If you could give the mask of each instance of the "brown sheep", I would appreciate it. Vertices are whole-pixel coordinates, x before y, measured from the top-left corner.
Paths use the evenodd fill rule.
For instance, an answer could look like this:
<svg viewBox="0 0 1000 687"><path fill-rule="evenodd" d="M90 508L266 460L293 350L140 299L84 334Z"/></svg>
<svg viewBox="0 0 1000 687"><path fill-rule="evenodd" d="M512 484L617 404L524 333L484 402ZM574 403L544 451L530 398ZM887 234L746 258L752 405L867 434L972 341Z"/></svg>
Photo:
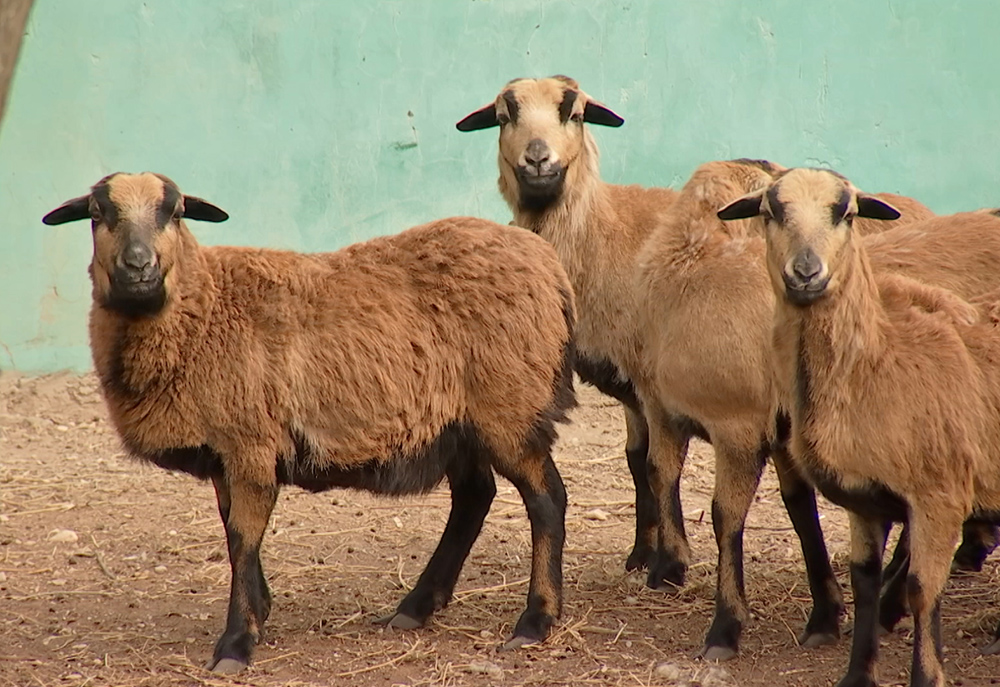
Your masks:
<svg viewBox="0 0 1000 687"><path fill-rule="evenodd" d="M851 661L840 685L874 685L881 567L888 521L907 521L910 541L907 589L915 625L911 686L943 687L940 604L954 547L964 520L1000 521L1000 473L995 466L1000 445L1000 333L995 315L999 307L995 265L989 271L993 288L969 303L954 292L878 267L870 241L861 241L852 226L856 217L891 219L899 212L884 201L859 192L846 178L826 170L792 169L763 189L735 200L718 214L729 220L761 215L766 221L766 268L777 303L772 324L776 382L789 404L791 456L798 468L832 501L848 509L851 521L851 576L856 608ZM935 219L908 228L897 249L911 255L915 265L940 264L958 275L982 270L981 255L995 254L992 237L1000 235L1000 221L987 213L976 212ZM988 652L1000 652L1000 628Z"/></svg>
<svg viewBox="0 0 1000 687"><path fill-rule="evenodd" d="M461 131L473 131L500 126L499 189L514 214L514 224L535 232L554 245L571 279L577 297L578 317L576 330L577 372L583 380L623 403L627 431L626 456L636 489L636 541L626 560L626 570L646 568L655 548L658 517L647 471L648 434L642 408L619 357L621 352L635 348L633 318L635 309L632 285L633 258L676 195L671 189L607 184L600 179L598 168L599 151L586 123L617 127L625 120L583 92L575 80L562 76L543 79L515 79L508 83L493 102L463 118L456 126Z"/></svg>
<svg viewBox="0 0 1000 687"><path fill-rule="evenodd" d="M414 588L384 622L397 627L417 627L448 603L465 558L478 535L495 493L493 470L515 483L526 505L532 529L533 553L528 601L507 647L543 640L560 612L566 491L550 455L557 422L574 403L572 373L574 305L571 286L551 246L532 234L471 217L442 220L330 253L308 254L251 248L199 246L181 218L222 221L227 215L204 200L182 195L166 176L113 174L43 218L48 225L91 218L94 242L90 336L94 363L113 423L130 453L158 466L213 480L229 546L233 582L227 624L209 665L218 672L246 667L272 603L259 558L260 545L281 485L291 484L315 491L344 486L393 495L426 492L447 477L452 491L452 509L442 539Z"/></svg>
<svg viewBox="0 0 1000 687"><path fill-rule="evenodd" d="M842 599L822 537L813 490L784 459L780 443L774 452L772 442L775 412L770 377L769 326L774 302L763 266L763 228L758 220L727 226L715 214L730 198L767 186L784 168L766 161L738 160L704 163L692 175L636 258L634 285L638 307L636 339L641 343L639 356L625 364L644 404L650 435L649 458L654 492L666 499L660 511L679 510L677 497L688 438L674 431L672 417L685 416L706 430L716 453L716 484L712 511L719 556L715 617L707 634L703 656L721 661L736 655L742 628L749 616L743 584L743 526L767 456L773 456L785 505L802 545L815 607L798 641L809 647L832 642L837 638ZM662 521L658 564L682 577L691 556L681 518ZM908 219L918 220L934 214L913 199L886 194L908 209ZM884 230L884 222L869 222L860 229L869 234Z"/></svg>

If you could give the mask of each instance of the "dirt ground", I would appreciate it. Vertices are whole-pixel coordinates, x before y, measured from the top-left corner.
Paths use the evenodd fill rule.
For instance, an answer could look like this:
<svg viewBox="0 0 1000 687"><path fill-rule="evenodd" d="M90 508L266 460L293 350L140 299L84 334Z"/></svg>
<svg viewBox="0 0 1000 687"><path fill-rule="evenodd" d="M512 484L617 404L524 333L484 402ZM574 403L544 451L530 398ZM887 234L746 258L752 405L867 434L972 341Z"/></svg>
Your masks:
<svg viewBox="0 0 1000 687"><path fill-rule="evenodd" d="M547 643L513 652L496 651L524 604L531 537L522 504L513 488L503 481L485 528L465 568L453 603L421 631L392 631L373 626L370 620L390 610L415 581L443 529L449 503L444 488L422 498L388 500L343 490L314 495L291 489L283 491L264 545L263 561L275 598L265 644L258 648L252 670L231 680L202 671L225 619L229 569L212 489L208 484L138 465L124 456L110 428L92 376L23 377L0 374L0 685L263 685L561 685L814 686L834 684L847 663L848 638L831 647L804 651L794 641L806 618L809 600L799 551L769 467L748 522L746 576L754 620L745 631L740 657L719 667L694 661L712 614L715 556L709 508L714 466L710 446L696 444L685 471L682 497L696 561L685 589L671 594L645 589L641 575L624 573L623 562L632 537L634 512L631 482L623 456L623 421L615 403L578 384L581 406L561 430L556 459L568 488L565 615ZM1000 618L1000 552L981 573L952 579L943 611L947 669L955 686L1000 685L1000 657L981 657L977 651ZM912 625L906 623L881 644L880 683L904 685L909 667ZM846 520L838 510L823 503L824 524L839 577L846 587Z"/></svg>

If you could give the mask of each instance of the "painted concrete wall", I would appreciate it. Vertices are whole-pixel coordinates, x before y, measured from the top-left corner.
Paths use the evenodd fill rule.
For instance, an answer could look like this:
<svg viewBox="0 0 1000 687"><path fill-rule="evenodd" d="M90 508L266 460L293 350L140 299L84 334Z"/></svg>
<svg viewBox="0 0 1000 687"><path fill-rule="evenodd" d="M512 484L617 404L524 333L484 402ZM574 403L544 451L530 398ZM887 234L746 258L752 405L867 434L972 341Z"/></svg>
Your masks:
<svg viewBox="0 0 1000 687"><path fill-rule="evenodd" d="M785 164L832 165L865 188L910 193L942 212L1000 203L1000 89L997 85L999 4L982 0L948 3L933 0L479 0L172 0L36 0L0 140L0 367L30 371L89 368L85 321L90 299L86 270L91 248L86 223L47 229L38 222L44 213L113 170L155 170L171 176L188 192L214 200L233 215L229 223L192 227L205 243L237 243L313 250L330 249L439 217L467 213L508 221L495 187L495 132L459 134L453 124L489 99L512 77L566 72L627 119L624 129L597 131L606 180L677 185L703 160L744 156L772 158Z"/></svg>

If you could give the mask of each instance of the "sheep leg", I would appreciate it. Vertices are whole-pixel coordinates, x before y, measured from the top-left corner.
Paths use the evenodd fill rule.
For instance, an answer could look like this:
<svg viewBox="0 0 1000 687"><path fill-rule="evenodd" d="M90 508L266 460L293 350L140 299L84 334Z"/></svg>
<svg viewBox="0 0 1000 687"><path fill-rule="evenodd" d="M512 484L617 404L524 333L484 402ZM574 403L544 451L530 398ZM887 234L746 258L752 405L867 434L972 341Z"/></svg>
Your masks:
<svg viewBox="0 0 1000 687"><path fill-rule="evenodd" d="M865 518L849 511L851 537L850 568L855 607L855 614L850 659L846 675L837 683L837 687L874 687L876 683L874 676L874 668L878 650L878 608L882 569L882 560L888 532L887 523L880 519Z"/></svg>
<svg viewBox="0 0 1000 687"><path fill-rule="evenodd" d="M895 548L892 559L883 571L883 583L879 608L879 631L884 634L891 633L900 620L907 614L906 583L909 571L910 557L909 535L910 527L904 524Z"/></svg>
<svg viewBox="0 0 1000 687"><path fill-rule="evenodd" d="M906 582L909 570L909 528L905 524L892 559L885 569L883 576L885 581L880 602L879 623L882 632L891 633L900 620L908 614ZM953 558L952 571L980 571L987 556L993 551L997 544L997 528L991 522L971 519L962 524L962 541Z"/></svg>
<svg viewBox="0 0 1000 687"><path fill-rule="evenodd" d="M717 586L714 618L700 656L708 660L721 661L731 659L737 655L742 628L750 617L745 595L743 561L743 537L745 521L765 464L765 454L758 449L734 451L731 446L720 441L716 443L716 476L712 507L713 525L718 551Z"/></svg>
<svg viewBox="0 0 1000 687"><path fill-rule="evenodd" d="M415 586L402 600L394 612L374 622L402 629L412 629L422 626L433 613L445 607L451 599L459 574L470 551L479 534L496 493L493 474L487 463L478 461L479 455L459 456L447 472L450 485L452 506L444 532L437 547Z"/></svg>
<svg viewBox="0 0 1000 687"><path fill-rule="evenodd" d="M911 506L911 556L910 571L907 581L908 598L914 621L914 646L910 685L914 687L944 687L945 679L942 666L943 652L940 623L941 597L949 575L951 557L964 519L961 514L952 514L938 504L930 504L923 507Z"/></svg>
<svg viewBox="0 0 1000 687"><path fill-rule="evenodd" d="M561 614L562 598L562 561L565 533L566 492L561 477L547 449L540 459L525 458L515 466L496 466L502 475L512 482L519 492L525 504L531 526L532 540L532 567L526 608L516 623L512 637L502 646L506 650L542 641L548 636L550 628Z"/></svg>
<svg viewBox="0 0 1000 687"><path fill-rule="evenodd" d="M784 447L777 447L772 453L772 459L779 481L781 495L791 522L800 541L813 603L813 608L804 630L797 639L800 645L810 648L833 643L840 637L839 618L844 609L842 592L833 572L818 515L815 490L795 468Z"/></svg>
<svg viewBox="0 0 1000 687"><path fill-rule="evenodd" d="M635 543L625 563L625 569L629 571L646 569L649 565L655 549L657 537L657 519L655 498L650 485L648 463L649 441L649 433L644 416L638 403L635 407L623 403L625 414L627 435L626 440L626 458L634 482L636 503L636 520Z"/></svg>
<svg viewBox="0 0 1000 687"><path fill-rule="evenodd" d="M232 573L231 590L226 629L218 641L208 668L216 672L226 673L239 671L249 665L254 646L261 641L264 623L270 612L271 596L263 573L259 556L260 545L278 494L278 486L229 481L223 476L213 477L219 509L225 527Z"/></svg>
<svg viewBox="0 0 1000 687"><path fill-rule="evenodd" d="M690 548L686 535L680 498L680 480L688 443L688 436L676 428L666 414L649 408L653 404L644 404L649 435L648 473L656 507L657 535L657 547L651 560L646 585L654 589L670 589L683 585L690 556Z"/></svg>
<svg viewBox="0 0 1000 687"><path fill-rule="evenodd" d="M962 533L962 541L954 556L952 571L965 571L980 572L987 557L997 546L1000 541L1000 532L994 523L982 520L970 519L963 524Z"/></svg>

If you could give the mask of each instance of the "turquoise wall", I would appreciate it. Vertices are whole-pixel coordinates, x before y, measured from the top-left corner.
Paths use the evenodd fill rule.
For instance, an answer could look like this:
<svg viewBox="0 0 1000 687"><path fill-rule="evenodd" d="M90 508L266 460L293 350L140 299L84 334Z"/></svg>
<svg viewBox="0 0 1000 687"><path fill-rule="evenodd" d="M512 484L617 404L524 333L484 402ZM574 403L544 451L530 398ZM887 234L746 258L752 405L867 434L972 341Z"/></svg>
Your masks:
<svg viewBox="0 0 1000 687"><path fill-rule="evenodd" d="M831 165L865 188L900 192L919 197L940 213L1000 203L1000 90L997 86L999 4L983 1L943 3L939 0L756 0L243 0L148 2L137 0L36 0L0 139L0 367L33 372L89 368L85 316L90 300L86 270L91 248L86 223L47 229L40 216L113 170L154 170L172 176L186 192L204 196L232 213L228 224L193 226L201 241L323 250L447 215L470 214L508 221L495 187L495 132L459 134L453 123L489 100L510 77L567 73L628 120L622 130L597 129L606 180L666 185L681 183L698 163L713 158L767 157L788 165Z"/></svg>

